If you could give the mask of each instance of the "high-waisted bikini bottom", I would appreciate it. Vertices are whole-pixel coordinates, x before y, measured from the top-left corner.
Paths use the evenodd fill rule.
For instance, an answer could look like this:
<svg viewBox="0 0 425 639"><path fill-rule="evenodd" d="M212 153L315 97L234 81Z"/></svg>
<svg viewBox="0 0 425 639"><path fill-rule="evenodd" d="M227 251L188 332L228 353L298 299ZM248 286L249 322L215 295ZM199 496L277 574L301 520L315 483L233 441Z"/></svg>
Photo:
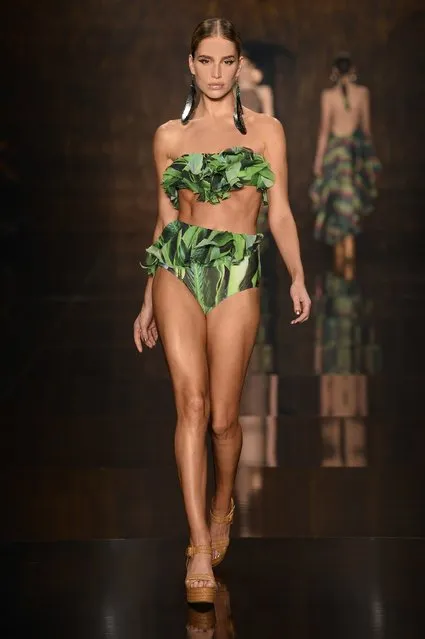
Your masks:
<svg viewBox="0 0 425 639"><path fill-rule="evenodd" d="M148 270L149 275L154 275L159 267L169 271L182 281L197 300L205 315L225 299L238 292L259 287L261 274L260 249L262 234L251 235L210 229L188 224L176 219L166 226L157 241L148 248L146 262L142 266Z"/></svg>

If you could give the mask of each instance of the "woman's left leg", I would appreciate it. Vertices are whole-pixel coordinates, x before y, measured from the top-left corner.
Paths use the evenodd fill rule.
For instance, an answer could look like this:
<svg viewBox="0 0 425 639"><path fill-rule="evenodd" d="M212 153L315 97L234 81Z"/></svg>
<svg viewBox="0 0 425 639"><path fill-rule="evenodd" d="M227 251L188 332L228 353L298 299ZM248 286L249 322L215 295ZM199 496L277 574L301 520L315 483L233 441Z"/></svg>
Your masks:
<svg viewBox="0 0 425 639"><path fill-rule="evenodd" d="M215 483L214 512L220 516L226 515L229 511L236 473L242 446L242 432L239 420L239 408L243 385L249 361L254 345L260 317L260 293L258 288L252 288L235 294L223 301L207 315L207 350L210 385L210 401L212 421L212 437L215 473ZM212 545L215 540L228 536L229 525L211 522Z"/></svg>
<svg viewBox="0 0 425 639"><path fill-rule="evenodd" d="M344 279L349 280L354 279L355 257L355 237L351 234L344 237L344 257L345 261L344 266Z"/></svg>
<svg viewBox="0 0 425 639"><path fill-rule="evenodd" d="M354 260L355 258L355 245L354 236L351 234L345 236L343 241L344 251L344 256L345 260Z"/></svg>

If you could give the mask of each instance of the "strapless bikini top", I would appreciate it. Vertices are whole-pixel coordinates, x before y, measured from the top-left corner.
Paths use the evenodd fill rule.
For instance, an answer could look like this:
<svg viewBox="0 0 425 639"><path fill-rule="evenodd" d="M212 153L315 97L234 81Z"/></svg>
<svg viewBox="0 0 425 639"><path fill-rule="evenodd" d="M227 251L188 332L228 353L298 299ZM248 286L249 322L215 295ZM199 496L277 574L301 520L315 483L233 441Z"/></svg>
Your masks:
<svg viewBox="0 0 425 639"><path fill-rule="evenodd" d="M267 191L274 183L275 177L267 160L260 154L247 147L232 147L217 153L197 153L185 154L176 158L173 162L164 172L161 184L175 208L179 209L178 189L188 189L197 195L198 201L216 204L230 197L230 192L241 189L245 186L255 186L262 194L262 202L267 204Z"/></svg>

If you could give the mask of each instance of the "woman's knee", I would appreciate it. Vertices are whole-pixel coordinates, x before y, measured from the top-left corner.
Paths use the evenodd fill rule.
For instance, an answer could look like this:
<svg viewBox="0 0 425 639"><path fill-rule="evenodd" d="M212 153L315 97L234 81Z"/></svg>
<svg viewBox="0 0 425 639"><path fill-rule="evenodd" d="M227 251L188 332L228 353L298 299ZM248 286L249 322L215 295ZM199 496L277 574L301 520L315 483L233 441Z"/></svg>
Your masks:
<svg viewBox="0 0 425 639"><path fill-rule="evenodd" d="M239 414L233 411L227 412L222 412L214 414L213 411L212 426L211 424L213 435L218 438L224 438L222 439L233 437L235 433L240 427L239 420Z"/></svg>
<svg viewBox="0 0 425 639"><path fill-rule="evenodd" d="M206 391L198 390L189 391L188 389L177 394L177 411L180 422L189 426L206 426L209 418L210 410L210 405L208 393Z"/></svg>

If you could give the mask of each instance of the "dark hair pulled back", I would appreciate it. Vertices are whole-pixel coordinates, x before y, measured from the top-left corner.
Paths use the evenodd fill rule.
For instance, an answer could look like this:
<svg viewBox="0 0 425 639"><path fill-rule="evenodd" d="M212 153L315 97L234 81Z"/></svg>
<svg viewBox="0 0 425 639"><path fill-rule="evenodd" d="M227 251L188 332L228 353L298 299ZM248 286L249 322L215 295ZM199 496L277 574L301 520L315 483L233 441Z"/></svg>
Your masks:
<svg viewBox="0 0 425 639"><path fill-rule="evenodd" d="M234 43L237 51L237 55L240 56L242 48L242 45L240 37L233 23L224 18L209 18L204 20L196 26L192 35L190 50L193 57L201 41L207 38L220 36Z"/></svg>
<svg viewBox="0 0 425 639"><path fill-rule="evenodd" d="M342 52L336 56L333 62L333 68L336 73L335 76L335 81L338 82L342 92L345 106L348 111L350 108L348 97L347 87L345 83L339 82L340 78L347 75L353 67L353 64L351 56L348 52Z"/></svg>

